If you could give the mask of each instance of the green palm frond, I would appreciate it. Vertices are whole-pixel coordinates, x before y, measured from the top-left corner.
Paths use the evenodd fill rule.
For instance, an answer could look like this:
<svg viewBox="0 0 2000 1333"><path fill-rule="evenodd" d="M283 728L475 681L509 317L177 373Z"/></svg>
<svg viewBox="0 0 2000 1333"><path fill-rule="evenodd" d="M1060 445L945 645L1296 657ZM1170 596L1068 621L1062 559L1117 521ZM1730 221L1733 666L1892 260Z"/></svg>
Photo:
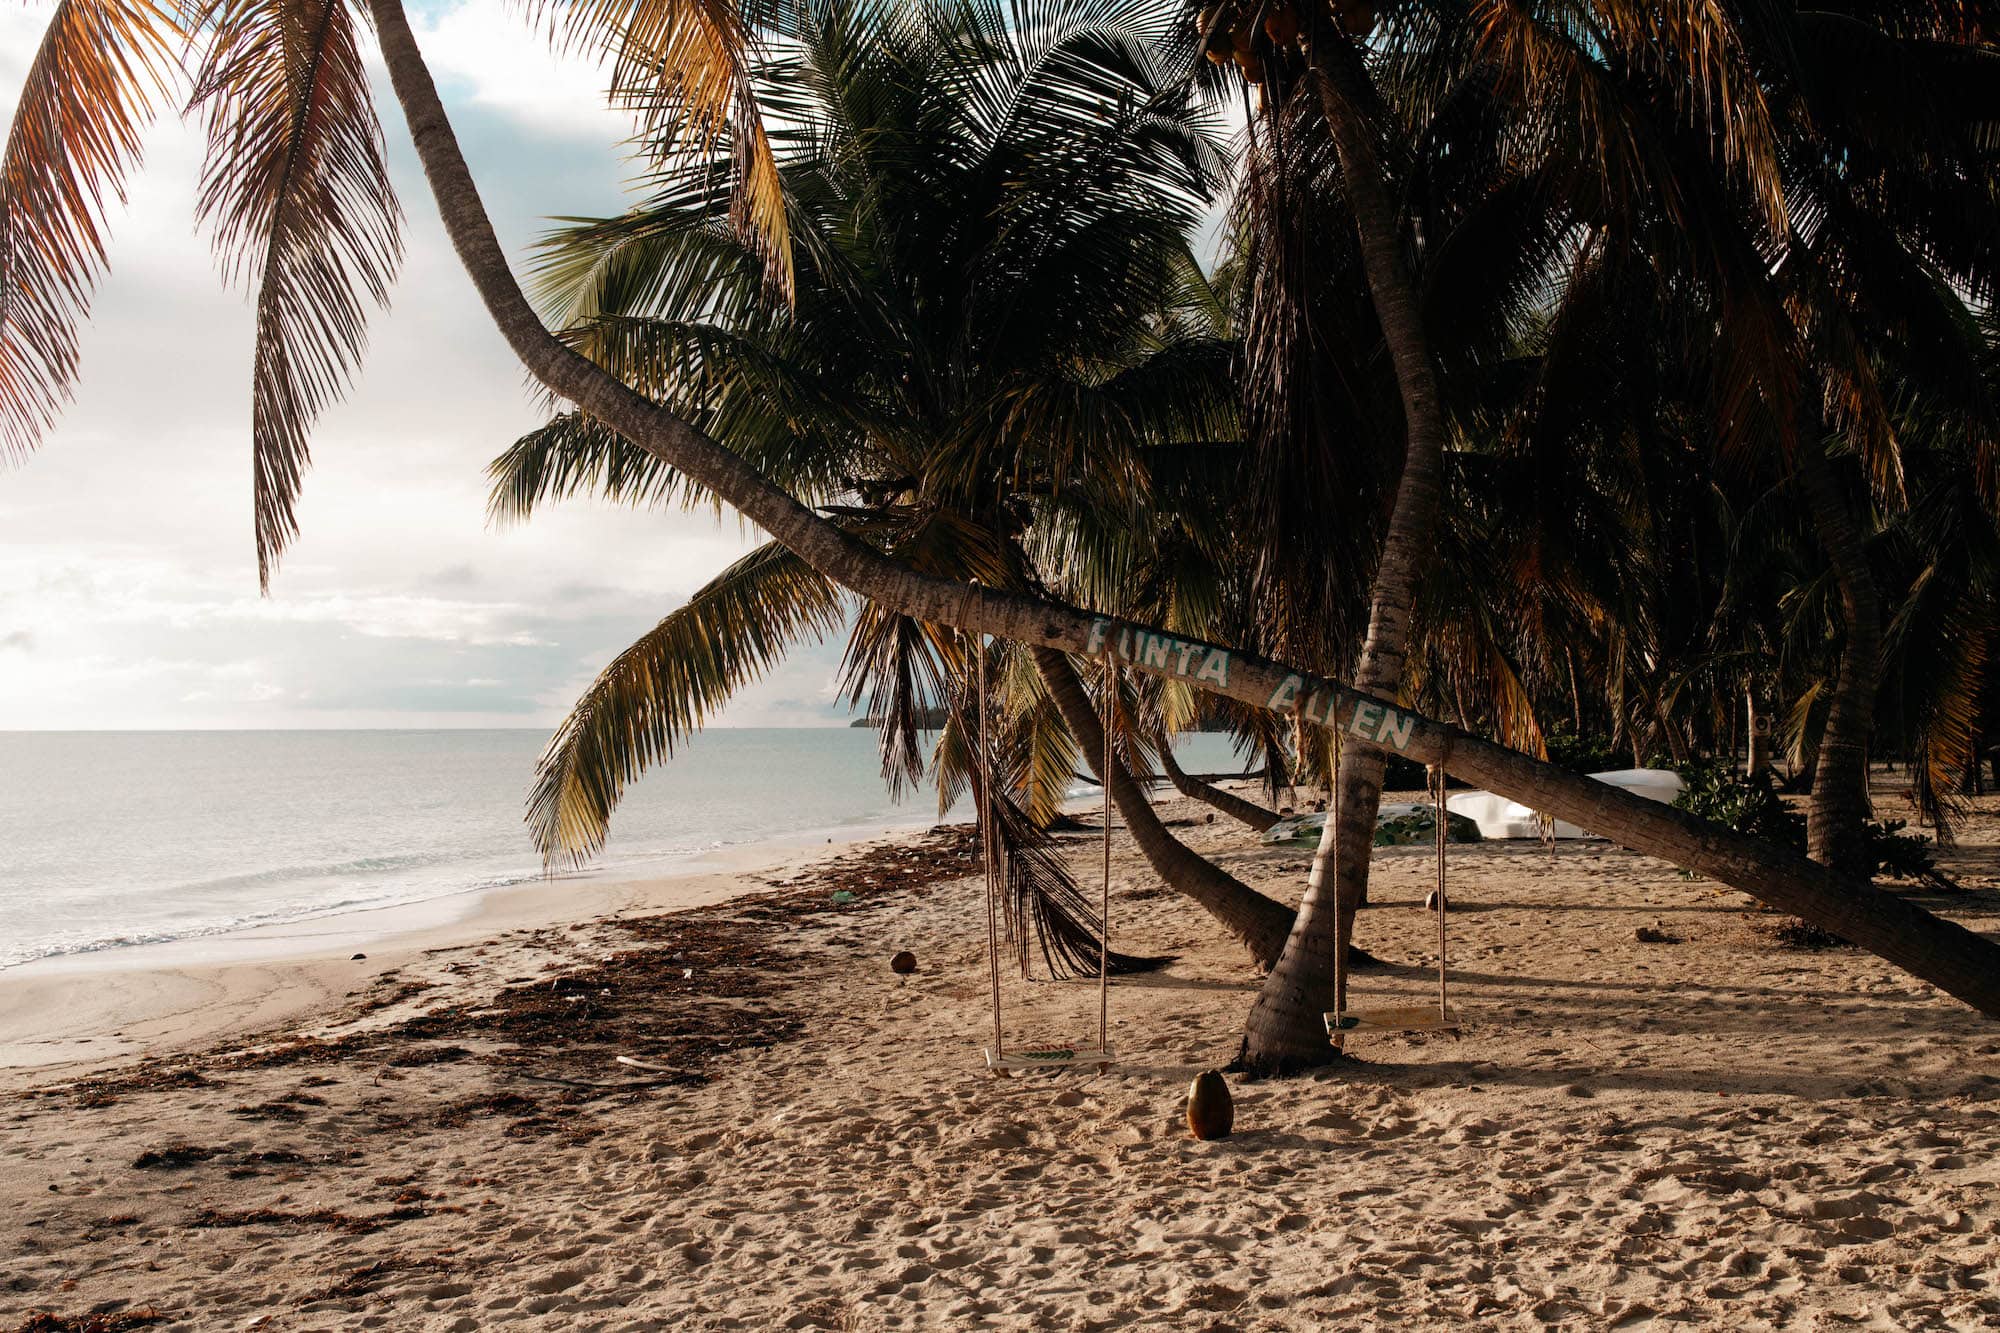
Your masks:
<svg viewBox="0 0 2000 1333"><path fill-rule="evenodd" d="M1018 673L1017 687L1034 692L1028 698L1013 700L1011 710L1019 755L1012 784L1026 817L1036 828L1048 828L1058 817L1082 758L1078 744L1065 725L1055 701L1046 694L1031 669Z"/></svg>
<svg viewBox="0 0 2000 1333"><path fill-rule="evenodd" d="M955 632L907 616L883 611L870 603L859 611L840 670L841 688L850 705L861 705L878 736L884 777L895 797L921 783L925 775L923 738L926 717L942 706L949 693L945 664Z"/></svg>
<svg viewBox="0 0 2000 1333"><path fill-rule="evenodd" d="M635 506L689 504L709 498L681 474L586 413L575 411L561 414L522 437L488 465L488 514L495 523L525 521L541 503L588 493Z"/></svg>
<svg viewBox="0 0 2000 1333"><path fill-rule="evenodd" d="M1969 808L1965 795L1967 774L1979 761L1983 694L1991 675L1990 656L2000 625L1990 588L1965 592L1936 607L1938 599L1922 597L1921 582L1910 605L1926 604L1932 612L1914 627L1914 638L1906 627L1892 627L1892 636L1903 638L1897 677L1913 697L1903 701L1911 711L1915 758L1913 798L1936 831L1939 843L1948 846Z"/></svg>
<svg viewBox="0 0 2000 1333"><path fill-rule="evenodd" d="M526 817L532 836L546 863L582 863L603 847L613 811L626 786L655 764L663 761L739 689L758 678L799 642L823 639L843 624L844 606L838 587L779 544L770 542L734 563L615 659L593 681L554 734L539 763Z"/></svg>

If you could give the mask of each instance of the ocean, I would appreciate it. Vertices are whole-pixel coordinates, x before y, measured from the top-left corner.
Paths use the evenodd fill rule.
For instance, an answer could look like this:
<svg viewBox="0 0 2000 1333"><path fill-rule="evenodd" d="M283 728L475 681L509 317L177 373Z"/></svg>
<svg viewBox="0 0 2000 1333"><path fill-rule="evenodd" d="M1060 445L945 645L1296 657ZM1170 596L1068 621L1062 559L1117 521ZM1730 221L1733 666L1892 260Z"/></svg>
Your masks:
<svg viewBox="0 0 2000 1333"><path fill-rule="evenodd" d="M547 733L536 730L399 731L0 732L0 969L44 957L180 939L358 909L428 900L537 879L543 872L523 822L524 800ZM716 850L784 839L853 836L877 829L937 822L934 790L892 800L880 774L875 732L863 729L715 729L702 733L627 791L603 854L587 873L668 873ZM1176 752L1196 772L1236 769L1225 737L1189 736Z"/></svg>

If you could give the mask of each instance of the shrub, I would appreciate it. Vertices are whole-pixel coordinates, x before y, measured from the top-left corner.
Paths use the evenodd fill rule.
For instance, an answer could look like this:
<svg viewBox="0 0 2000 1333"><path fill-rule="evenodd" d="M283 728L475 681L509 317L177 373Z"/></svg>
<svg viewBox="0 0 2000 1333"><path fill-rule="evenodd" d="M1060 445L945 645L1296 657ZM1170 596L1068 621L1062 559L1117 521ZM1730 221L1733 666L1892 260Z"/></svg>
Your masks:
<svg viewBox="0 0 2000 1333"><path fill-rule="evenodd" d="M1787 807L1768 772L1746 779L1724 761L1704 758L1678 769L1685 787L1673 803L1678 808L1746 834L1767 839L1804 855L1808 846L1806 816ZM1932 843L1924 836L1904 833L1906 820L1868 821L1863 828L1871 876L1924 882L1938 889L1953 890L1961 887L1936 868Z"/></svg>
<svg viewBox="0 0 2000 1333"><path fill-rule="evenodd" d="M1608 738L1599 735L1581 734L1566 726L1556 726L1544 731L1544 741L1550 763L1577 773L1603 772L1632 766L1630 752L1614 747Z"/></svg>
<svg viewBox="0 0 2000 1333"><path fill-rule="evenodd" d="M1685 787L1672 803L1675 807L1746 834L1767 839L1803 853L1806 845L1806 817L1786 807L1766 772L1749 778L1738 775L1726 761L1706 759L1694 761L1678 770Z"/></svg>

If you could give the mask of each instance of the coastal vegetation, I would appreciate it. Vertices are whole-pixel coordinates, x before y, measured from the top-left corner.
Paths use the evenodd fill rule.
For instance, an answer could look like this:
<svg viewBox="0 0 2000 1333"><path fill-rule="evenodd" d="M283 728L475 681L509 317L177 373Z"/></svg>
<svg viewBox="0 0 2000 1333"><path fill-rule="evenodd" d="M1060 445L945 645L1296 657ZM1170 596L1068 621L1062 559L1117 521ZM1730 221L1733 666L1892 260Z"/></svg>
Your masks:
<svg viewBox="0 0 2000 1333"><path fill-rule="evenodd" d="M644 201L624 216L568 225L541 250L532 301L501 250L399 0L215 0L186 12L129 0L58 0L0 167L0 439L27 450L68 393L111 198L154 109L187 96L211 131L200 211L227 269L258 292L253 417L259 574L268 582L289 537L312 422L357 369L366 309L390 290L400 227L360 52L370 25L446 230L499 330L561 412L495 463L495 511L514 517L573 492L736 510L771 536L606 668L549 747L529 821L547 856L589 855L626 784L798 641L847 633L847 689L880 721L886 776L905 783L934 765L947 795L976 778L966 738L989 705L1007 739L995 782L1024 852L1047 829L1071 772L1117 754L1103 780L1160 878L1216 915L1269 971L1244 1027L1243 1066L1274 1073L1333 1059L1319 1021L1366 892L1377 809L1391 756L1428 765L1742 889L2000 1016L2000 947L1870 883L1868 761L1909 762L1919 810L1943 842L2000 728L2000 406L2000 47L1979 5L1804 11L1782 4L1213 5L1193 13L1126 0L667 5L641 0L535 7L559 37L609 53L613 96L641 118ZM1158 827L1139 786L1208 694L1268 772L1323 777L1334 806L1296 914ZM1633 797L1548 760L1562 742L1685 763L1746 749L1752 777L1772 767L1774 734L1805 797L1806 852ZM1092 924L1074 907L1054 929L1073 949ZM947 719L929 754L917 722L932 707ZM1107 657L1129 666L1123 693L1101 689ZM1204 248L1208 210L1227 211L1220 245Z"/></svg>

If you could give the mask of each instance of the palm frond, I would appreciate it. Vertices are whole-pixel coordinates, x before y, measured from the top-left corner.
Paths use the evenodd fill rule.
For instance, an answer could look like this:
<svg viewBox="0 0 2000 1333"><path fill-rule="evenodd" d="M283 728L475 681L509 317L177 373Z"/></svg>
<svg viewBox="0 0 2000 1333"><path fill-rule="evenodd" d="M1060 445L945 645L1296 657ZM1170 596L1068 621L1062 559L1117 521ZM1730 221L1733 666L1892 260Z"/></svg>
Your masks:
<svg viewBox="0 0 2000 1333"><path fill-rule="evenodd" d="M384 305L401 255L401 213L386 171L382 133L371 99L355 14L346 0L207 0L195 23L210 39L191 103L205 114L208 142L197 208L228 276L257 290L257 330L252 402L255 530L260 582L267 589L277 560L296 532L295 506L314 421L348 388L367 339L363 299Z"/></svg>
<svg viewBox="0 0 2000 1333"><path fill-rule="evenodd" d="M1081 758L1079 747L1064 723L1055 701L1043 690L1026 652L1017 652L1012 655L1028 665L1012 673L1009 685L1028 694L1027 698L1015 701L1011 710L1020 758L1014 786L1027 817L1037 828L1046 828L1056 821Z"/></svg>
<svg viewBox="0 0 2000 1333"><path fill-rule="evenodd" d="M541 503L587 493L640 507L690 502L702 493L677 471L585 412L574 411L561 414L520 438L489 465L488 515L496 524L525 521Z"/></svg>
<svg viewBox="0 0 2000 1333"><path fill-rule="evenodd" d="M106 266L108 209L123 200L125 175L141 156L141 133L179 74L173 51L180 30L174 9L145 0L61 0L26 75L0 164L0 459L18 458L33 448L71 394L78 364L78 325L86 317L95 282Z"/></svg>
<svg viewBox="0 0 2000 1333"><path fill-rule="evenodd" d="M662 157L684 151L706 156L726 137L732 185L729 217L734 228L761 260L768 284L788 298L794 287L785 193L762 114L752 90L750 63L755 21L778 18L778 5L741 5L728 0L530 0L529 12L568 47L611 57L609 94L613 104L637 113L644 134Z"/></svg>
<svg viewBox="0 0 2000 1333"><path fill-rule="evenodd" d="M837 586L774 541L735 562L609 664L582 695L556 731L539 763L526 817L531 834L546 863L582 863L604 846L612 813L626 787L651 766L666 759L738 689L761 676L795 644L836 632L843 621L844 605Z"/></svg>
<svg viewBox="0 0 2000 1333"><path fill-rule="evenodd" d="M998 737L991 733L996 718L989 717L992 813L1004 871L1002 908L1011 922L1023 975L1030 971L1031 947L1038 948L1049 977L1056 979L1094 973L1099 963L1099 940L1103 924L1101 907L1082 889L1063 852L1020 795L1036 780L1035 769L1051 760L1049 754L1038 754L1030 731L1014 726ZM957 685L933 754L942 814L958 796L969 790L976 802L982 798L987 774L978 763L976 735L979 704L970 685L970 666L961 662ZM1109 974L1120 975L1153 970L1171 959L1109 952L1104 960Z"/></svg>

